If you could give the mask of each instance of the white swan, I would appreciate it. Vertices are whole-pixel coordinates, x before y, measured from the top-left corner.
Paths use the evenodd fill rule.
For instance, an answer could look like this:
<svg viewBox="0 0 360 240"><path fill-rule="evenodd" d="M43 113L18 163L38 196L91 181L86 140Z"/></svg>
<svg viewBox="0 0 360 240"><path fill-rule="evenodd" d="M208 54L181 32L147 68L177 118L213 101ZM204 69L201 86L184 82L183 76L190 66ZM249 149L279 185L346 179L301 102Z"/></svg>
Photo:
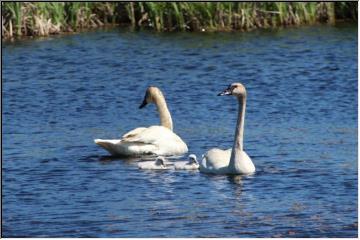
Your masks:
<svg viewBox="0 0 360 240"><path fill-rule="evenodd" d="M173 127L172 119L163 94L157 87L149 87L147 90L143 101L139 108L143 108L147 103L154 103L157 107L160 118L161 126L141 127L135 129L123 135L121 139L113 139L109 140L99 139L95 139L94 142L105 149L113 155L135 156L151 154L168 156L169 155L182 155L188 151L187 145L183 142L181 138L172 131Z"/></svg>
<svg viewBox="0 0 360 240"><path fill-rule="evenodd" d="M189 160L184 162L179 161L174 163L174 166L176 170L195 170L199 169L199 164L198 162L195 154L190 154L189 156Z"/></svg>
<svg viewBox="0 0 360 240"><path fill-rule="evenodd" d="M160 156L158 157L157 157L155 161L150 161L142 162L138 163L138 167L139 169L150 170L163 170L168 169L166 165L166 161L164 157Z"/></svg>
<svg viewBox="0 0 360 240"><path fill-rule="evenodd" d="M250 158L243 149L243 141L244 123L246 104L246 90L244 86L240 83L232 83L228 88L217 96L229 95L233 95L237 98L239 106L239 112L236 129L234 142L233 149L223 150L216 148L210 150L202 156L203 158L200 164L200 171L202 172L218 174L249 174L255 172L255 166Z"/></svg>

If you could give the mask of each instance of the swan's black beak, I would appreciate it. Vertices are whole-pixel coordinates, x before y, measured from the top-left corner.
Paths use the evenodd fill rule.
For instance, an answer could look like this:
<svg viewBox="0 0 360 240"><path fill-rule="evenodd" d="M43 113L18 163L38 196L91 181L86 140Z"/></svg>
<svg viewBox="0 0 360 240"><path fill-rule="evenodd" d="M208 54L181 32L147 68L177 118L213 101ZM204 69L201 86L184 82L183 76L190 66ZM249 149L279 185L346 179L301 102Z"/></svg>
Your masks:
<svg viewBox="0 0 360 240"><path fill-rule="evenodd" d="M147 104L146 98L145 98L142 103L139 107L139 109L140 109L146 106Z"/></svg>
<svg viewBox="0 0 360 240"><path fill-rule="evenodd" d="M230 88L228 88L226 89L217 95L217 96L221 96L230 95L232 94L232 92Z"/></svg>

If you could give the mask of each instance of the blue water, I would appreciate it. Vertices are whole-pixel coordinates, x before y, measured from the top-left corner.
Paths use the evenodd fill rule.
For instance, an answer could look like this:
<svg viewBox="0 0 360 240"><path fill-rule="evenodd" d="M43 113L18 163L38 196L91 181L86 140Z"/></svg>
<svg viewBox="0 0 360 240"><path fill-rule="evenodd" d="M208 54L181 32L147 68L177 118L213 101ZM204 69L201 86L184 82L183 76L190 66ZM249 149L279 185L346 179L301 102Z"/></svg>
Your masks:
<svg viewBox="0 0 360 240"><path fill-rule="evenodd" d="M123 30L98 31L79 34L3 43L2 100L2 236L8 237L357 237L358 222L357 147L357 94L358 88L357 69L357 25L321 26L244 33L170 33L134 32ZM134 127L158 124L159 120L154 105L138 109L148 85L158 86L164 93L174 121L174 130L188 144L189 152L199 156L212 147L231 148L235 129L237 104L233 97L219 97L215 95L232 82L243 82L248 92L245 126L245 149L258 169L254 176L215 176L197 172L169 171L142 171L136 168L138 159L109 158L108 153L93 143L93 138L117 138Z"/></svg>

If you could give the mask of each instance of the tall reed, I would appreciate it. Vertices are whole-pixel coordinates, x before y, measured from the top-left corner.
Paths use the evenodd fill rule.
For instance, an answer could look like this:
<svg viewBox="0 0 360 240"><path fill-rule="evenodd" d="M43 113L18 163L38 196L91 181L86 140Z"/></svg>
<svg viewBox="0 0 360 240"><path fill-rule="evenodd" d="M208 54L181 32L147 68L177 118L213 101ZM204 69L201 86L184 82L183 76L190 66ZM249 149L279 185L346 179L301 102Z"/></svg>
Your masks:
<svg viewBox="0 0 360 240"><path fill-rule="evenodd" d="M27 35L45 35L76 31L86 28L97 27L107 24L129 24L135 28L150 28L159 31L223 31L238 30L245 31L260 28L269 28L273 27L320 23L334 23L340 19L348 19L357 20L357 2L2 2L2 38L9 38Z"/></svg>

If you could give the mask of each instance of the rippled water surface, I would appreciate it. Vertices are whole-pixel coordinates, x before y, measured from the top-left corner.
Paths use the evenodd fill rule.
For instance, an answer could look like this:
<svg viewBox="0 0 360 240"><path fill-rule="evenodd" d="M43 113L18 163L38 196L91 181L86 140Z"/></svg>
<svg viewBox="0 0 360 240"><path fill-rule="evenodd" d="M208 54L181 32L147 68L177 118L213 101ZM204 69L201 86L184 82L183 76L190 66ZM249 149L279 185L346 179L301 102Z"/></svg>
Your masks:
<svg viewBox="0 0 360 240"><path fill-rule="evenodd" d="M109 30L3 44L2 107L3 139L2 166L3 193L2 224L3 236L102 237L357 237L357 55L357 26L345 25L335 27L323 26L245 33L177 33L163 34ZM243 82L248 92L245 128L245 149L256 165L258 171L252 176L216 176L193 172L169 171L142 171L136 168L138 159L110 159L108 153L93 143L93 138L115 138L136 127L158 124L159 120L154 105L138 110L147 86L155 85L163 90L174 120L175 131L188 144L189 152L199 156L211 147L230 148L232 144L237 114L237 103L233 97L216 97L230 82Z"/></svg>

